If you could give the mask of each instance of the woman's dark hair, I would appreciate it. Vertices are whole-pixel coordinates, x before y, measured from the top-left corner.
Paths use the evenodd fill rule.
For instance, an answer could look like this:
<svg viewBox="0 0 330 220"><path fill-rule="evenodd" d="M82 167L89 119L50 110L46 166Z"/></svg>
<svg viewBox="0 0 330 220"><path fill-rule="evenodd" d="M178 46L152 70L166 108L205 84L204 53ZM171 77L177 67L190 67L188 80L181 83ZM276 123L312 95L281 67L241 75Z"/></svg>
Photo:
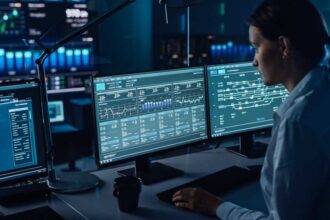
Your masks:
<svg viewBox="0 0 330 220"><path fill-rule="evenodd" d="M307 0L265 0L258 6L248 19L248 24L257 27L265 38L273 41L277 40L279 36L285 36L290 40L294 48L302 54L306 61L311 65L315 65L324 57L325 53L324 44L329 43L329 37L323 20L317 9Z"/></svg>

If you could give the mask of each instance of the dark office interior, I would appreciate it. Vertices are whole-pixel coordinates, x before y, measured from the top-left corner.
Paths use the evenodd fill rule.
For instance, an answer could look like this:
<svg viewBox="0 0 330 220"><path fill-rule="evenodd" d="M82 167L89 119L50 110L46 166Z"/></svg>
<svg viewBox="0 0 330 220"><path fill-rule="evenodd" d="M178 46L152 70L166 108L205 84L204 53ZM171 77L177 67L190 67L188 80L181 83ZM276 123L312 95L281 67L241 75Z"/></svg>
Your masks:
<svg viewBox="0 0 330 220"><path fill-rule="evenodd" d="M136 0L61 45L63 39L124 2L124 0L5 0L0 2L0 124L17 119L35 118L25 126L16 122L0 129L1 145L9 146L15 135L21 135L28 129L29 138L34 137L34 142L23 142L23 150L20 155L9 154L7 150L0 150L0 191L0 215L13 215L13 219L20 219L18 212L28 219L49 215L41 219L167 219L171 217L197 219L210 217L179 210L163 202L171 199L168 194L156 194L175 187L219 170L216 166L227 168L232 165L242 167L253 165L248 175L241 170L232 169L248 183L241 205L266 211L260 195L253 199L254 192L261 193L257 184L264 153L264 148L271 133L272 115L289 94L282 86L272 87L270 91L260 86L251 99L265 92L274 95L271 103L263 103L266 107L255 105L252 111L248 108L249 101L233 103L234 95L230 93L215 97L214 93L225 90L229 84L234 91L248 92L243 83L250 80L257 84L261 82L252 63L255 52L249 41L247 18L261 0L202 0L180 1ZM119 210L113 191L114 179L122 175L134 175L140 173L142 184L138 210L130 214ZM36 187L30 187L39 181L54 180L58 177L95 182L85 188L58 189L55 182L49 189L44 182ZM330 0L311 0L320 11L330 26ZM214 193L236 201L244 190L237 189L230 196L224 191ZM251 153L247 159L224 149L236 144L240 154ZM36 61L43 53L49 54L43 61L44 72L39 70ZM239 71L242 81L234 76L222 77L222 72ZM208 173L207 154L218 161ZM222 109L213 106L227 97L229 101ZM252 152L244 146L257 144L258 152ZM261 126L247 126L249 120L259 121ZM235 123L240 120L238 131L225 123ZM231 190L238 184L233 179L232 187L224 186L223 190ZM12 137L6 130L20 129ZM8 165L9 156L14 157L14 165ZM152 175L143 174L153 165ZM24 149L38 147L25 155ZM98 203L102 203L102 211L97 212ZM200 158L202 162L192 165L196 158ZM19 148L17 139L14 145L15 151ZM155 211L149 204L157 203ZM253 77L247 76L247 72L254 72ZM224 176L231 179L229 170ZM229 105L238 112L230 112ZM151 132L156 132L159 136L154 138ZM182 177L179 182L175 182L178 175ZM253 137L264 143L254 142ZM160 123L157 131L154 124ZM143 145L143 150L134 150ZM176 210L174 214L168 215L172 210ZM230 82L237 79L237 84ZM139 134L139 141L134 139ZM188 125L187 117L191 117ZM10 114L5 116L7 109Z"/></svg>

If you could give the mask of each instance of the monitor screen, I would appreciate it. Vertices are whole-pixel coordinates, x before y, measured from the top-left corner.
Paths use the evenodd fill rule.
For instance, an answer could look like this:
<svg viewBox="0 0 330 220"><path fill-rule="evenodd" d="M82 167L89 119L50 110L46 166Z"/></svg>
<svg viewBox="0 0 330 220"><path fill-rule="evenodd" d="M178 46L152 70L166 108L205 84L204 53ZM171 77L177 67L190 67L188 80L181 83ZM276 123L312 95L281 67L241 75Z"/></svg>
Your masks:
<svg viewBox="0 0 330 220"><path fill-rule="evenodd" d="M121 75L114 76L98 77L93 79L93 88L96 119L99 157L99 163L102 165L117 161L131 158L200 141L207 139L204 69L201 67L196 68L191 68Z"/></svg>
<svg viewBox="0 0 330 220"><path fill-rule="evenodd" d="M5 81L17 79L26 79L37 78L37 67L35 60L40 56L42 52L41 48L37 46L36 41L40 39L44 46L49 48L61 39L66 35L76 30L94 18L98 14L90 8L90 0L26 0L22 1L10 0L2 0L0 3L0 81ZM44 62L44 68L47 75L46 80L48 93L84 92L91 75L95 73L98 67L95 65L96 43L95 39L96 35L95 30L89 30L52 53Z"/></svg>
<svg viewBox="0 0 330 220"><path fill-rule="evenodd" d="M268 128L273 125L273 114L278 108L288 95L287 90L282 85L270 86L265 85L256 67L253 66L252 62L237 63L206 66L207 67L209 102L210 116L211 138Z"/></svg>
<svg viewBox="0 0 330 220"><path fill-rule="evenodd" d="M65 118L64 113L64 108L63 101L49 101L48 103L49 119L51 123L60 122L64 122Z"/></svg>
<svg viewBox="0 0 330 220"><path fill-rule="evenodd" d="M92 13L88 8L88 1L65 1L61 0L51 1L21 1L8 0L0 2L0 15L2 19L0 19L0 77L11 78L9 77L21 78L36 75L37 69L34 61L39 57L42 51L35 46L35 41L40 38L46 47L49 47L69 33L87 23L92 18ZM61 47L45 60L45 70L47 74L74 73L95 70L95 67L92 62L92 55L95 47L93 31L89 31L76 38L68 45Z"/></svg>
<svg viewBox="0 0 330 220"><path fill-rule="evenodd" d="M25 179L46 175L47 171L45 151L45 145L43 133L42 117L40 94L40 88L37 81L32 81L28 82L23 82L12 84L0 84L0 124L1 144L0 153L1 157L0 164L0 185Z"/></svg>

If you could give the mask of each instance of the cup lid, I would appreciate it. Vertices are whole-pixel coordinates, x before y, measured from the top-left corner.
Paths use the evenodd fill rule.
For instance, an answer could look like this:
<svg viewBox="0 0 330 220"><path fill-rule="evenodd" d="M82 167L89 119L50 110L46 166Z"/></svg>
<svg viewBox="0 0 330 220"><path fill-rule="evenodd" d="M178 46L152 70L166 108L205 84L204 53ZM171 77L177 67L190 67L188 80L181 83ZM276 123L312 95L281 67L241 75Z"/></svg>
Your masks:
<svg viewBox="0 0 330 220"><path fill-rule="evenodd" d="M114 182L120 184L126 184L137 183L141 183L141 179L137 177L133 176L120 176L122 177L118 177L114 179Z"/></svg>

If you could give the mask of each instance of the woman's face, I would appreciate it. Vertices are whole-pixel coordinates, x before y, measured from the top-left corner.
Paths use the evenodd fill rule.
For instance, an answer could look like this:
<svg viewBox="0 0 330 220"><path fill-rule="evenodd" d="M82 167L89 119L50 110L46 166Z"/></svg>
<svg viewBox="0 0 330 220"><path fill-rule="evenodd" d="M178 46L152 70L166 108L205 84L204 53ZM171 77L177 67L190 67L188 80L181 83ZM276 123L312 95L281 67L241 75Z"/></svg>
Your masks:
<svg viewBox="0 0 330 220"><path fill-rule="evenodd" d="M276 41L272 41L265 38L262 34L259 28L254 26L250 25L249 30L249 39L252 45L255 49L255 53L253 63L259 70L265 84L268 85L274 85L279 84L284 82L285 76L283 56L283 52L281 51L280 44Z"/></svg>

